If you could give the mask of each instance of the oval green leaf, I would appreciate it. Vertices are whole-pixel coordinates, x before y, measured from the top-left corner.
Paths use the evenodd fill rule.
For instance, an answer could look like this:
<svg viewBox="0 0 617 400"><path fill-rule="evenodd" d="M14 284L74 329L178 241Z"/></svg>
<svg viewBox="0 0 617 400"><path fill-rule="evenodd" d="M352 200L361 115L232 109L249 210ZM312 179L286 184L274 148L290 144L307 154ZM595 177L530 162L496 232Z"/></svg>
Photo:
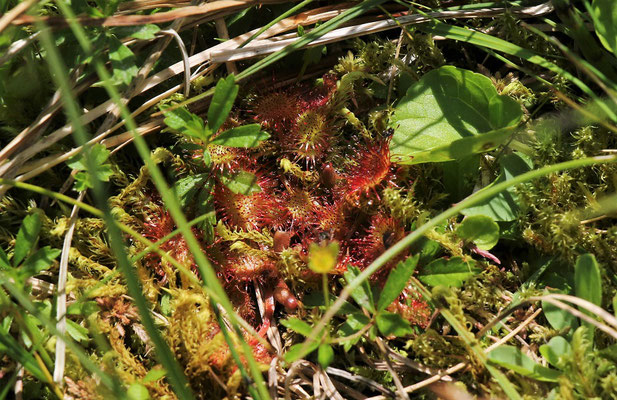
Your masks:
<svg viewBox="0 0 617 400"><path fill-rule="evenodd" d="M560 336L556 336L551 339L548 344L542 345L540 346L539 350L543 357L553 366L558 367L560 357L570 354L572 350L572 346L570 344L567 340Z"/></svg>
<svg viewBox="0 0 617 400"><path fill-rule="evenodd" d="M589 253L578 256L575 266L575 292L576 296L586 300L598 306L601 306L602 300L602 280L599 266L594 255ZM582 320L583 325L587 326L589 337L593 341L595 326ZM582 312L594 318L594 314L581 307L579 307Z"/></svg>
<svg viewBox="0 0 617 400"><path fill-rule="evenodd" d="M324 343L319 346L318 351L318 361L322 368L326 368L333 362L334 358L334 352L333 348L328 344Z"/></svg>
<svg viewBox="0 0 617 400"><path fill-rule="evenodd" d="M427 73L416 83L410 87L397 106L391 120L391 125L395 130L390 146L393 159L401 163L415 163L441 161L462 158L474 153L490 150L506 138L512 132L499 130L517 125L522 116L522 110L518 103L507 96L498 94L490 79L474 72L450 66L446 66ZM473 137L493 131L487 140ZM456 146L452 146L453 142L466 138ZM437 153L440 157L431 159Z"/></svg>
<svg viewBox="0 0 617 400"><path fill-rule="evenodd" d="M489 250L497 244L500 232L499 225L489 217L482 215L478 215L465 218L457 228L456 233L460 238L473 243L481 250Z"/></svg>

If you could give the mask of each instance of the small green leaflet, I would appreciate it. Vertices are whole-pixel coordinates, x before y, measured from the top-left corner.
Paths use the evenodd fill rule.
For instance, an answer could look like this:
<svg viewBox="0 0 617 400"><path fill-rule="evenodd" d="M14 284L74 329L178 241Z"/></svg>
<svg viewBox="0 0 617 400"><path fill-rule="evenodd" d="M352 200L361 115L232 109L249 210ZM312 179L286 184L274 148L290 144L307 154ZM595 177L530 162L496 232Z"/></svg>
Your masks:
<svg viewBox="0 0 617 400"><path fill-rule="evenodd" d="M222 173L219 177L220 181L229 189L234 193L246 195L250 195L261 192L261 187L257 183L257 177L248 171L240 170L232 174L230 173Z"/></svg>
<svg viewBox="0 0 617 400"><path fill-rule="evenodd" d="M137 61L133 52L118 39L114 36L108 36L109 54L109 58L112 70L111 84L118 85L128 86L131 82L138 72Z"/></svg>
<svg viewBox="0 0 617 400"><path fill-rule="evenodd" d="M61 254L61 250L52 248L49 246L45 246L37 251L25 260L19 269L18 272L24 281L29 277L34 276L47 269L51 266L56 258Z"/></svg>
<svg viewBox="0 0 617 400"><path fill-rule="evenodd" d="M85 161L85 157L88 157L94 165L94 178L100 181L105 182L109 181L109 178L114 174L111 165L106 162L110 155L110 152L104 145L96 144L91 147L84 150L81 154L71 158L67 161L67 165L73 169L79 171L75 176L75 183L74 190L81 191L94 187L91 175L88 173Z"/></svg>
<svg viewBox="0 0 617 400"><path fill-rule="evenodd" d="M364 280L362 284L352 291L351 296L360 306L364 308L373 313L375 312L375 307L373 302L373 298L371 289L367 280ZM348 284L360 274L359 268L349 265L347 271L343 274Z"/></svg>
<svg viewBox="0 0 617 400"><path fill-rule="evenodd" d="M212 188L211 174L207 173L200 173L202 174L189 175L177 181L174 186L174 190L183 208L187 207L192 201L197 193L201 191L206 191L208 196Z"/></svg>
<svg viewBox="0 0 617 400"><path fill-rule="evenodd" d="M306 347L304 343L299 343L291 346L284 356L284 360L288 363L292 363L292 362L304 357L311 353L319 347L319 342L314 341L306 345Z"/></svg>
<svg viewBox="0 0 617 400"><path fill-rule="evenodd" d="M203 120L201 118L184 108L177 108L170 111L161 110L164 112L165 117L164 121L167 126L183 135L203 140L207 140L210 135L206 130Z"/></svg>
<svg viewBox="0 0 617 400"><path fill-rule="evenodd" d="M270 136L267 132L261 131L261 124L249 124L227 130L216 136L211 142L213 144L231 147L251 148L256 147L263 141L269 138Z"/></svg>
<svg viewBox="0 0 617 400"><path fill-rule="evenodd" d="M560 336L556 336L551 339L548 344L542 345L539 347L539 351L546 360L554 367L558 367L560 357L568 355L572 352L572 348L570 344L567 340Z"/></svg>
<svg viewBox="0 0 617 400"><path fill-rule="evenodd" d="M324 343L319 346L318 351L318 361L322 368L326 368L333 362L334 358L334 351L331 345Z"/></svg>
<svg viewBox="0 0 617 400"><path fill-rule="evenodd" d="M312 326L305 322L297 318L288 318L290 319L280 320L280 323L287 328L306 337L309 336L312 330Z"/></svg>
<svg viewBox="0 0 617 400"><path fill-rule="evenodd" d="M400 337L414 333L408 321L404 319L400 314L388 312L379 312L376 317L376 321L377 327L382 334L388 336L393 336Z"/></svg>
<svg viewBox="0 0 617 400"><path fill-rule="evenodd" d="M414 257L410 257L398 264L390 273L379 298L377 307L378 311L384 311L400 294L404 290L416 267L420 256L417 253Z"/></svg>
<svg viewBox="0 0 617 400"><path fill-rule="evenodd" d="M482 270L473 266L471 262L465 262L461 257L453 257L448 260L442 258L435 260L422 269L422 274L418 277L421 282L433 287L441 285L448 287L460 287L465 280L475 275Z"/></svg>
<svg viewBox="0 0 617 400"><path fill-rule="evenodd" d="M123 27L118 27L114 29L115 34L119 37L131 37L137 39L146 40L155 38L160 29L157 25L153 24L148 24L144 25L140 25Z"/></svg>
<svg viewBox="0 0 617 400"><path fill-rule="evenodd" d="M222 78L216 83L215 92L208 110L208 127L211 132L216 132L220 128L227 118L232 108L238 93L239 87L235 82L234 75L230 75L226 78Z"/></svg>
<svg viewBox="0 0 617 400"><path fill-rule="evenodd" d="M35 213L27 216L24 219L19 230L16 238L14 252L12 260L12 265L15 266L19 265L22 260L28 255L35 246L42 224L39 215Z"/></svg>

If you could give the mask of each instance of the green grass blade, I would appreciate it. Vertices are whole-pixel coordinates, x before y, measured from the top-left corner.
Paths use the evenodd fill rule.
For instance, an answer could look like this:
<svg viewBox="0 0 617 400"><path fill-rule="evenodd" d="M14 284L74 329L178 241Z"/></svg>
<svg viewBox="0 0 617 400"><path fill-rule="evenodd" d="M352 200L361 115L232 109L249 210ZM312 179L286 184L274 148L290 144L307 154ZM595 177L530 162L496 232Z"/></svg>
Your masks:
<svg viewBox="0 0 617 400"><path fill-rule="evenodd" d="M94 198L104 213L103 218L107 226L111 249L116 257L118 265L125 277L128 291L133 298L141 317L142 322L154 345L160 362L168 372L169 380L179 398L188 400L194 398L188 386L188 382L171 351L156 327L152 318L149 313L150 308L142 292L134 267L130 264L120 231L117 226L107 203L108 196L102 183L94 179ZM64 102L64 108L73 124L74 128L73 135L78 145L85 145L88 140L87 134L79 121L80 113L67 79L68 74L48 29L41 23L37 23L37 28L41 31L40 40L47 53L47 60L55 83L61 90ZM93 177L97 165L89 157L85 161L88 173ZM58 6L62 9L67 8L63 1L58 1Z"/></svg>
<svg viewBox="0 0 617 400"><path fill-rule="evenodd" d="M151 177L172 217L181 231L194 258L202 277L203 284L208 286L228 315L243 347L248 349L239 326L239 317L235 313L233 307L217 277L213 268L203 253L199 244L189 227L178 200L168 186L160 169L150 157L150 152L144 138L137 134L137 127L128 110L123 104L116 88L110 84L110 75L103 64L98 59L94 57L94 66L109 96L119 108L128 129L133 135L134 143L142 159L150 172ZM92 45L82 27L75 22L73 11L62 2L57 2L58 6L67 19L76 38L86 53L91 55L93 51ZM162 346L162 351L173 370L173 385L179 388L175 390L185 390L186 378L179 368L168 347L165 342L159 342ZM253 380L259 391L261 398L270 398L261 372L250 350L245 355L249 365ZM105 194L94 188L97 199L105 198ZM135 290L135 285L139 282L132 282L131 287ZM108 206L104 203L102 209L108 214L105 208ZM143 297L140 292L135 292L136 296ZM115 250L121 250L121 246L117 246ZM229 347L236 344L228 343ZM121 252L120 257L126 256ZM223 325L220 329L227 329ZM148 314L145 318L151 318ZM122 260L123 265L126 260ZM114 234L118 232L114 230Z"/></svg>
<svg viewBox="0 0 617 400"><path fill-rule="evenodd" d="M264 32L271 27L277 23L291 15L300 10L314 1L315 0L305 0L291 8L287 11L281 14L276 18L264 26L240 45L239 48L242 48L258 37Z"/></svg>
<svg viewBox="0 0 617 400"><path fill-rule="evenodd" d="M117 398L125 398L126 396L120 382L116 377L102 371L90 358L81 347L74 342L70 336L63 334L57 330L55 322L41 313L39 309L33 304L26 293L7 280L3 280L2 285L15 299L24 309L41 321L42 324L48 329L50 333L65 341L67 348L73 352L85 369L89 371L99 379L102 385L111 390ZM4 277L1 273L0 277ZM5 294L1 290L0 293ZM46 379L41 380L46 382Z"/></svg>

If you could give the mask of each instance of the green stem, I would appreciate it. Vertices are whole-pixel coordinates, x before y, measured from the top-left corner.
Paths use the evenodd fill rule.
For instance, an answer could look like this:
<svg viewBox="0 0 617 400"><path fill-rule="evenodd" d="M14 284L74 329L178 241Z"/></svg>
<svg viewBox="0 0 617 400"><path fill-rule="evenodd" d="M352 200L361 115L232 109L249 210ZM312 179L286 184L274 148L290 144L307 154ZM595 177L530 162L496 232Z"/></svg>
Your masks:
<svg viewBox="0 0 617 400"><path fill-rule="evenodd" d="M322 274L322 284L324 296L325 308L329 307L330 303L328 283L328 278L326 273Z"/></svg>

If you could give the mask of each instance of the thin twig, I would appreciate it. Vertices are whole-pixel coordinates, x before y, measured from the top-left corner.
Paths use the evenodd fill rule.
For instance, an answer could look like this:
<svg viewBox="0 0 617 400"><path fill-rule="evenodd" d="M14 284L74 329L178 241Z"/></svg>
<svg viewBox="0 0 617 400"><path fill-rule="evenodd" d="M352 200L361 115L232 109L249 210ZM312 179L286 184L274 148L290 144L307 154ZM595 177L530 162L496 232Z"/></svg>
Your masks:
<svg viewBox="0 0 617 400"><path fill-rule="evenodd" d="M415 14L402 16L397 18L358 24L333 30L310 43L309 47L332 43L360 36L381 32L403 26L428 22L434 19L469 18L482 18L500 15L507 11L516 14L519 18L534 17L550 13L553 9L550 1L540 5L531 7L504 9L506 8L488 8L476 10L459 10L427 13L426 15ZM244 48L228 49L220 51L212 51L212 61L217 63L245 59L270 54L279 51L297 40L295 33L270 39L255 40Z"/></svg>
<svg viewBox="0 0 617 400"><path fill-rule="evenodd" d="M21 52L25 48L29 45L38 37L41 32L38 31L31 35L26 38L22 39L12 42L10 46L0 58L0 66L8 61Z"/></svg>
<svg viewBox="0 0 617 400"><path fill-rule="evenodd" d="M102 18L78 16L73 21L78 23L83 26L101 26L105 27L118 26L131 26L151 24L159 24L176 20L182 18L197 16L210 16L214 18L227 15L254 5L273 4L287 2L280 0L263 0L259 1L245 0L220 0L196 6L190 6L184 7L170 11L146 15L115 15ZM61 28L68 26L69 22L66 18L58 16L39 16L21 15L21 16L9 18L9 23L15 25L33 25L35 21L39 20L52 27ZM9 14L5 14L0 21L2 23ZM28 2L32 3L35 1L31 0Z"/></svg>
<svg viewBox="0 0 617 400"><path fill-rule="evenodd" d="M357 384L364 384L377 391L385 394L389 397L384 397L384 399L394 397L394 392L386 388L382 385L375 381L360 375L355 375L347 371L331 367L326 368L326 372L332 375L340 377L348 380Z"/></svg>
<svg viewBox="0 0 617 400"><path fill-rule="evenodd" d="M406 393L398 375L392 367L390 360L389 353L387 349L384 345L383 341L380 337L376 337L376 343L378 348L382 353L388 371L392 377L396 387L397 391L398 397L404 400L409 400L408 394Z"/></svg>
<svg viewBox="0 0 617 400"><path fill-rule="evenodd" d="M173 29L161 30L160 33L164 34L169 35L175 39L181 52L183 60L184 70L184 77L185 75L184 84L184 95L186 99L189 96L190 86L190 80L191 76L190 67L189 56L187 52L186 47L184 43L179 35L176 30Z"/></svg>
<svg viewBox="0 0 617 400"><path fill-rule="evenodd" d="M410 393L437 382L447 375L450 375L461 370L466 367L468 363L462 362L449 368L442 373L431 377L415 384L405 387L405 392ZM537 317L542 310L541 308L536 311L522 323L511 332L500 340L484 350L486 354L498 347L507 342L516 335ZM374 396L365 400L387 400L387 397L383 396Z"/></svg>
<svg viewBox="0 0 617 400"><path fill-rule="evenodd" d="M570 313L576 317L585 321L593 325L604 332L611 336L615 339L617 339L617 331L609 327L608 325L600 323L591 317L575 308L572 307L558 300L550 295L531 298L529 298L535 300L546 301L554 305L559 308L564 310Z"/></svg>
<svg viewBox="0 0 617 400"><path fill-rule="evenodd" d="M17 5L12 9L5 14L0 17L0 33L4 31L6 27L15 22L15 20L19 18L19 16L27 11L30 7L36 3L36 0L27 0L17 4Z"/></svg>
<svg viewBox="0 0 617 400"><path fill-rule="evenodd" d="M215 20L215 26L218 36L223 39L229 39L229 35L227 27L224 18L219 18ZM237 74L238 70L234 62L227 62L225 63L227 70L228 74Z"/></svg>

